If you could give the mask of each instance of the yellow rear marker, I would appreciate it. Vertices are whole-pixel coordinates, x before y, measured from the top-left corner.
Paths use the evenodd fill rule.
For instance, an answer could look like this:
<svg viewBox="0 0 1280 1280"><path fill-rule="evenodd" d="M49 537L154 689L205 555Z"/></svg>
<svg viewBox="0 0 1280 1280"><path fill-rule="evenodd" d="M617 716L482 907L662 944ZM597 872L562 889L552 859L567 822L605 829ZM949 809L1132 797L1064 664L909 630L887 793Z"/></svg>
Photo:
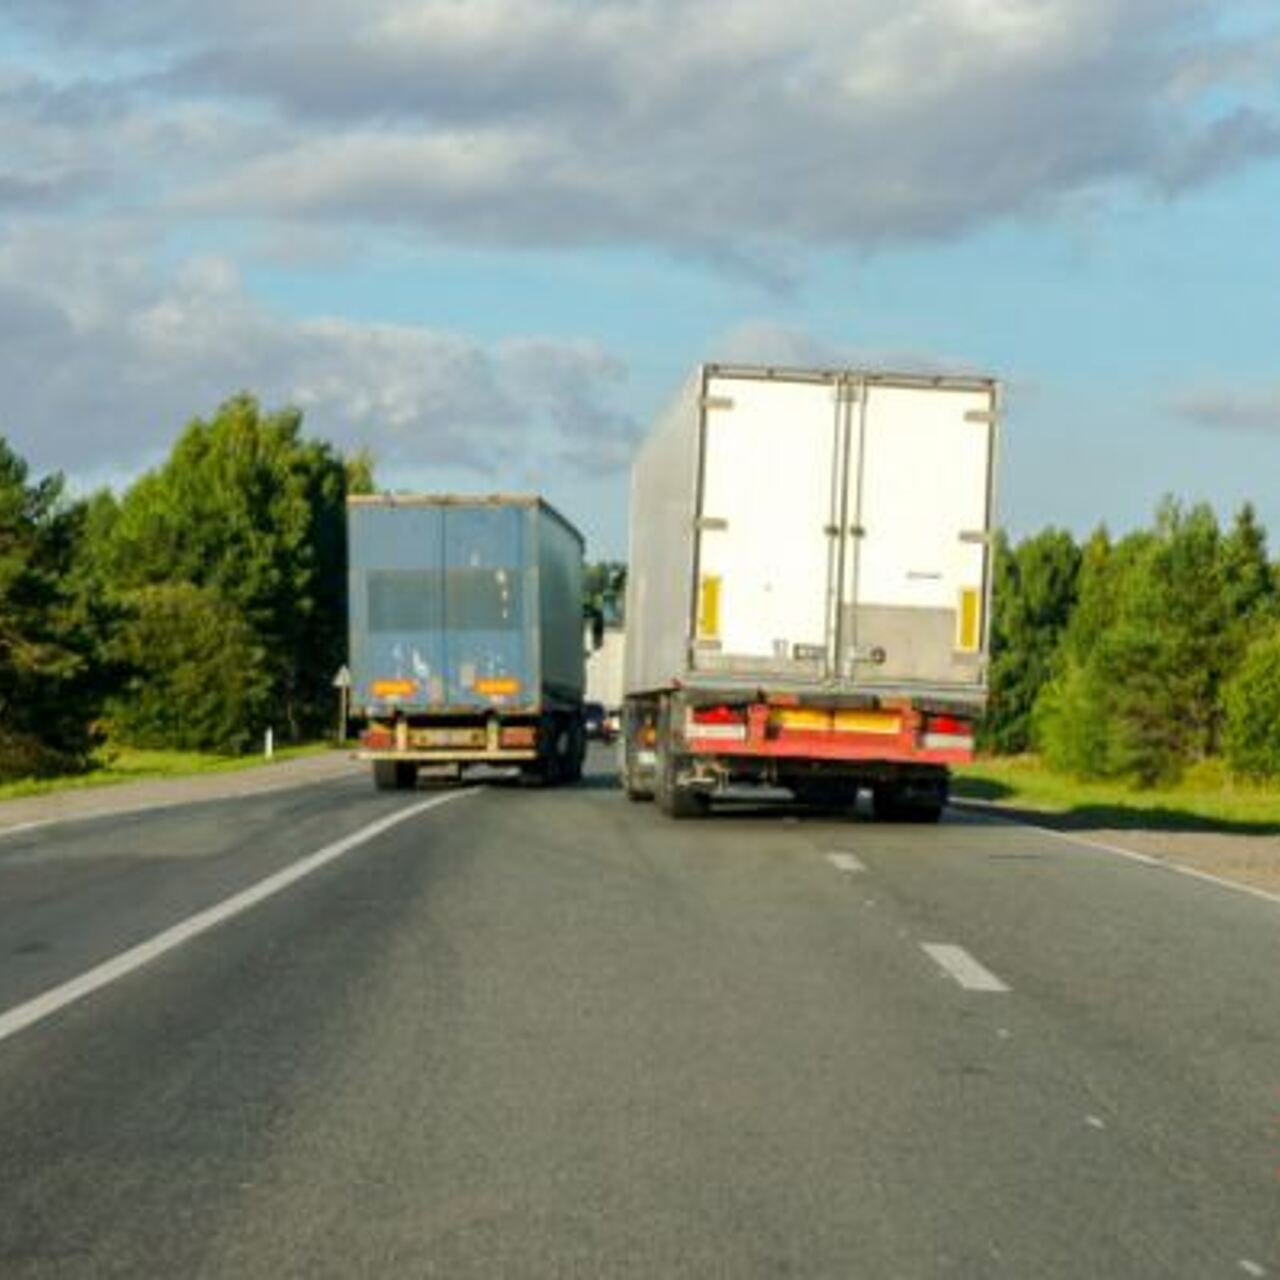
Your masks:
<svg viewBox="0 0 1280 1280"><path fill-rule="evenodd" d="M702 575L700 587L700 607L698 631L700 636L707 639L718 639L720 634L721 589L722 580L719 575Z"/></svg>
<svg viewBox="0 0 1280 1280"><path fill-rule="evenodd" d="M975 652L979 649L981 626L980 594L977 588L962 588L960 592L957 614L957 649L962 652Z"/></svg>

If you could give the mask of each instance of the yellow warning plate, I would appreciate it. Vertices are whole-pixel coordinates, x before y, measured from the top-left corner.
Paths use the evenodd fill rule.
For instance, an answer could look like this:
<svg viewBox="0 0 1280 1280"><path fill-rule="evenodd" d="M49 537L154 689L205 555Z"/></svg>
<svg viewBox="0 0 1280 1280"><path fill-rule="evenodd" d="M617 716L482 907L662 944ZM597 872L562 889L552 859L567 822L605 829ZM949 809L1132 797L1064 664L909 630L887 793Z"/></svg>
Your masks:
<svg viewBox="0 0 1280 1280"><path fill-rule="evenodd" d="M833 728L839 732L891 735L896 735L901 732L902 722L898 712L843 710L833 713Z"/></svg>
<svg viewBox="0 0 1280 1280"><path fill-rule="evenodd" d="M411 679L385 679L372 681L372 693L375 698L394 699L411 698L418 690L418 681Z"/></svg>
<svg viewBox="0 0 1280 1280"><path fill-rule="evenodd" d="M521 687L520 681L513 677L503 677L499 678L486 678L478 679L474 685L475 691L482 695L492 697L509 696L517 694Z"/></svg>

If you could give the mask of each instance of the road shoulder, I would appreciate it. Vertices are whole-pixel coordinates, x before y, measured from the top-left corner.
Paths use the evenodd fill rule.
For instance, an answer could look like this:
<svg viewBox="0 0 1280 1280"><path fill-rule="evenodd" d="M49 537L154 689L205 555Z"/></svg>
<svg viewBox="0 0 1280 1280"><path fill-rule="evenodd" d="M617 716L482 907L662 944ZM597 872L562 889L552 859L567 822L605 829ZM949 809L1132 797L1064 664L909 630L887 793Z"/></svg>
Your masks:
<svg viewBox="0 0 1280 1280"><path fill-rule="evenodd" d="M1082 827L1069 816L975 799L965 798L953 802L957 808L1031 826L1082 845L1153 860L1200 875L1280 897L1280 835L1206 831L1177 831L1143 828Z"/></svg>
<svg viewBox="0 0 1280 1280"><path fill-rule="evenodd" d="M0 802L0 836L53 825L215 800L265 794L275 791L324 783L357 773L364 767L345 751L336 751L275 763L248 770L123 783L111 787L76 789Z"/></svg>

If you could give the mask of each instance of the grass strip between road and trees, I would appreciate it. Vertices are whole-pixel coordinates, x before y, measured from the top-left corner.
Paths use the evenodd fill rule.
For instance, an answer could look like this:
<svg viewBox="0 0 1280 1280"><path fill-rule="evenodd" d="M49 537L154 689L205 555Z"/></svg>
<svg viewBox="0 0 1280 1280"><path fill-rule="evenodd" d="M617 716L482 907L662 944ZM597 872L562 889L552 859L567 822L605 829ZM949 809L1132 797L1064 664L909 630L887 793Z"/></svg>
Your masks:
<svg viewBox="0 0 1280 1280"><path fill-rule="evenodd" d="M335 750L333 742L317 742L277 748L270 759L263 755L225 755L201 752L124 747L102 752L93 767L83 773L42 778L23 778L0 785L0 801L48 794L65 791L105 787L131 782L242 771L329 752Z"/></svg>
<svg viewBox="0 0 1280 1280"><path fill-rule="evenodd" d="M1008 809L1051 815L1063 819L1063 825L1162 830L1213 830L1258 834L1280 833L1280 785L1250 783L1234 778L1220 760L1207 760L1188 768L1177 783L1149 788L1108 780L1081 780L1050 769L1035 755L981 759L956 771L952 791L957 798L991 802Z"/></svg>

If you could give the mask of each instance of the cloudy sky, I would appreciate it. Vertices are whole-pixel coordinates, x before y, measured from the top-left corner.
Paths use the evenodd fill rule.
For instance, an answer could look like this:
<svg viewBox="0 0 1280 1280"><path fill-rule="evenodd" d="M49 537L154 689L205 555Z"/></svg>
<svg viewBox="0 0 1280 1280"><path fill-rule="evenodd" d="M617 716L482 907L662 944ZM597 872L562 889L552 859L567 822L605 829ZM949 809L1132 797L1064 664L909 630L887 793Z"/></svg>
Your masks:
<svg viewBox="0 0 1280 1280"><path fill-rule="evenodd" d="M625 467L638 434L695 363L714 358L978 369L999 374L1010 387L1001 506L1011 528L1139 524L1167 490L1229 509L1252 497L1280 541L1280 14L1270 0L503 0L0 0L0 430L38 470L64 469L81 486L122 482L158 460L182 424L240 388L305 407L309 430L347 446L370 446L388 487L542 489L580 521L600 555L625 546Z"/></svg>

